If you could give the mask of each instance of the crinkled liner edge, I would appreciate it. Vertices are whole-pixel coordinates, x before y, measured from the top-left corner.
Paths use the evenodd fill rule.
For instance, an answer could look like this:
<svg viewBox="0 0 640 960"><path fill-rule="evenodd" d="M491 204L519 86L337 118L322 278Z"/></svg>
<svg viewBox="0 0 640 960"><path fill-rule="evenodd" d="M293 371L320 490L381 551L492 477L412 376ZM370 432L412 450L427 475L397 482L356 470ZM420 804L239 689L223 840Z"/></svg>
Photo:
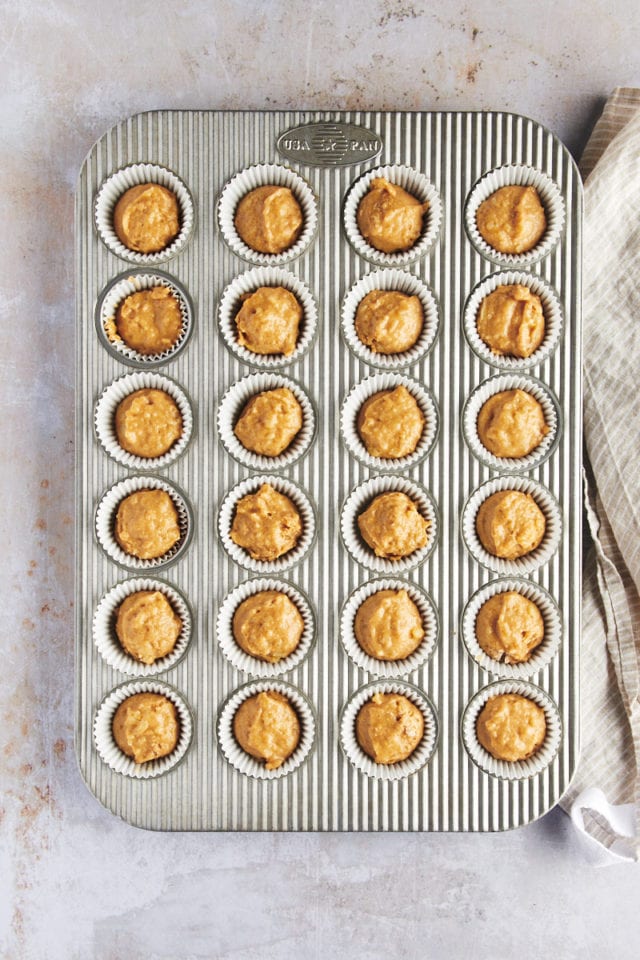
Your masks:
<svg viewBox="0 0 640 960"><path fill-rule="evenodd" d="M278 267L266 267L256 267L236 277L227 285L221 297L218 310L218 324L220 333L226 346L235 357L243 363L264 370L272 370L296 363L304 357L314 342L317 333L318 319L318 311L315 299L305 283L289 271ZM245 294L250 294L264 286L269 287L282 287L294 295L302 308L298 342L295 349L291 355L277 354L258 354L251 351L238 342L235 320L240 299Z"/></svg>
<svg viewBox="0 0 640 960"><path fill-rule="evenodd" d="M435 651L438 642L440 626L436 607L430 596L420 587L411 581L394 578L383 578L367 581L352 592L343 605L340 620L340 634L343 648L352 661L360 668L380 679L389 680L400 679L414 672L425 664ZM405 590L420 612L425 635L420 644L412 654L402 660L392 661L378 660L365 652L358 643L354 629L356 613L364 601L378 592L387 589L398 591Z"/></svg>
<svg viewBox="0 0 640 960"><path fill-rule="evenodd" d="M466 339L473 352L483 361L506 372L514 372L536 366L546 361L555 351L562 336L564 324L562 308L557 293L547 282L537 275L515 270L493 273L482 280L471 292L466 302L463 313L463 326ZM527 358L495 354L480 337L477 331L477 317L483 300L499 287L508 285L522 285L528 287L541 300L545 324L545 336L539 347Z"/></svg>
<svg viewBox="0 0 640 960"><path fill-rule="evenodd" d="M223 547L231 559L241 567L261 575L276 575L288 570L302 561L311 549L316 536L316 510L307 492L299 486L286 478L270 474L261 474L249 477L234 486L224 497L218 510L218 530ZM248 552L231 540L230 533L237 503L244 495L256 493L262 484L267 484L280 493L288 497L295 505L301 517L303 528L302 535L294 548L273 561L261 561L251 558Z"/></svg>
<svg viewBox="0 0 640 960"><path fill-rule="evenodd" d="M120 362L143 369L153 368L173 361L187 345L193 329L193 308L187 292L178 281L166 274L154 271L131 270L113 279L106 287L97 302L95 315L97 332L105 349ZM142 291L152 289L160 286L167 288L175 298L178 304L182 319L182 326L180 334L174 344L163 352L155 354L143 354L130 347L120 338L112 340L107 333L106 326L108 322L114 321L118 307L127 297Z"/></svg>
<svg viewBox="0 0 640 960"><path fill-rule="evenodd" d="M314 609L308 597L295 585L281 579L271 578L253 578L240 584L227 595L220 606L216 620L216 632L220 651L233 667L245 673L264 679L276 678L285 674L299 666L309 655L315 645L316 637L316 617ZM303 632L298 645L292 653L276 663L262 661L242 650L236 641L233 632L233 618L236 610L243 601L260 592L273 590L284 594L294 603L304 622Z"/></svg>
<svg viewBox="0 0 640 960"><path fill-rule="evenodd" d="M169 670L180 662L188 649L191 639L193 624L193 618L189 604L183 594L173 586L163 581L149 578L136 578L118 583L101 598L95 611L92 623L92 632L94 643L103 660L112 668L130 676L152 677ZM122 647L115 632L115 616L118 608L127 597L142 591L158 591L164 595L182 622L180 634L172 651L152 664L143 663L137 660Z"/></svg>
<svg viewBox="0 0 640 960"><path fill-rule="evenodd" d="M343 217L344 229L349 242L359 256L379 266L395 267L408 265L427 255L433 247L439 235L442 221L442 202L439 192L428 177L416 169L400 164L388 164L368 171L356 180L349 189L344 202ZM400 187L417 198L422 203L429 201L429 207L424 217L422 233L414 245L408 250L391 254L387 254L378 250L367 242L361 234L357 224L357 212L359 205L369 188L371 181L376 178L384 178L389 182Z"/></svg>
<svg viewBox="0 0 640 960"><path fill-rule="evenodd" d="M460 620L460 630L466 650L472 661L485 671L503 679L520 680L527 680L545 668L557 654L562 640L562 620L557 604L548 592L537 584L527 579L511 577L493 580L475 592L466 603ZM492 659L479 645L476 634L475 626L480 609L492 597L508 592L516 592L535 603L541 613L544 623L544 636L540 645L533 650L527 662L512 664Z"/></svg>
<svg viewBox="0 0 640 960"><path fill-rule="evenodd" d="M194 421L192 404L184 389L175 381L161 374L151 371L137 371L122 376L110 383L102 392L95 405L94 412L94 426L98 439L106 453L114 460L131 470L145 471L164 468L175 462L186 450L193 435ZM115 427L115 419L118 405L129 395L140 389L158 389L168 394L176 403L181 415L183 429L180 437L165 454L154 458L145 458L129 453L120 446Z"/></svg>
<svg viewBox="0 0 640 960"><path fill-rule="evenodd" d="M468 447L475 457L494 471L528 472L544 463L556 450L562 428L561 412L557 399L548 387L539 380L518 373L503 373L482 382L468 397L463 409L462 418L463 434ZM518 389L534 397L542 408L544 419L549 431L535 449L528 455L517 458L502 458L492 454L484 445L480 439L477 428L477 421L481 408L488 399L498 393Z"/></svg>
<svg viewBox="0 0 640 960"><path fill-rule="evenodd" d="M111 691L103 700L95 715L93 725L93 738L96 749L103 762L117 773L139 780L145 780L164 775L174 769L184 758L193 740L194 728L191 711L186 701L181 693L169 685L153 679L138 679L124 683ZM112 726L114 715L120 704L133 695L147 692L161 694L171 700L176 707L179 719L179 735L178 742L172 753L164 757L138 764L120 750L113 735Z"/></svg>
<svg viewBox="0 0 640 960"><path fill-rule="evenodd" d="M190 193L183 180L170 170L160 165L149 163L135 163L119 169L104 180L97 192L94 208L94 221L99 237L111 252L121 259L140 266L163 263L177 256L185 247L193 231L195 216L194 204ZM166 248L156 253L145 254L128 248L120 241L113 227L113 213L118 200L128 189L144 183L155 183L167 188L175 194L180 211L180 229L178 234Z"/></svg>
<svg viewBox="0 0 640 960"><path fill-rule="evenodd" d="M268 678L249 682L232 692L222 705L216 719L216 732L218 745L223 757L241 774L260 780L276 780L295 772L311 753L315 745L317 724L314 710L309 700L297 687L278 679ZM238 709L245 700L259 693L270 691L278 692L287 698L296 711L300 724L300 740L294 751L281 766L273 770L267 770L264 764L244 751L236 741L233 731L233 719Z"/></svg>
<svg viewBox="0 0 640 960"><path fill-rule="evenodd" d="M340 530L345 547L353 559L362 566L380 575L393 576L411 569L427 561L435 548L439 534L439 520L436 506L431 496L424 487L410 479L390 474L382 474L366 480L353 489L344 502L341 512ZM374 498L383 493L396 491L404 493L416 503L422 516L429 521L427 545L400 560L390 560L376 556L361 538L357 525L357 518L360 512L368 506Z"/></svg>
<svg viewBox="0 0 640 960"><path fill-rule="evenodd" d="M468 703L463 713L460 727L463 744L472 762L484 772L500 779L511 781L529 779L541 773L552 763L558 752L562 737L562 723L557 706L549 695L534 684L520 680L501 680L482 688ZM547 729L545 740L537 752L530 758L520 761L507 761L497 759L482 747L478 740L476 727L479 714L488 700L495 696L509 693L518 694L532 700L544 710Z"/></svg>
<svg viewBox="0 0 640 960"><path fill-rule="evenodd" d="M224 395L218 407L217 416L218 435L227 453L238 462L252 470L267 471L271 469L284 469L292 465L309 452L316 433L317 419L314 405L306 392L300 384L283 375L277 373L263 372L248 375L232 384ZM282 454L272 457L258 454L245 448L234 433L234 428L246 405L251 399L259 394L279 388L289 388L302 408L302 426L289 445Z"/></svg>
<svg viewBox="0 0 640 960"><path fill-rule="evenodd" d="M487 481L471 493L463 507L461 529L464 542L472 557L483 566L502 576L520 576L533 572L548 562L558 549L562 532L562 518L559 505L548 489L538 482L527 477L514 474L507 474ZM498 491L514 490L531 495L545 516L546 528L541 544L532 552L514 560L508 560L491 555L482 545L476 531L476 517L480 506L488 497Z"/></svg>
<svg viewBox="0 0 640 960"><path fill-rule="evenodd" d="M465 228L472 244L484 258L506 267L521 267L530 265L548 256L558 243L564 227L565 219L565 207L561 192L554 180L546 173L533 167L522 164L508 164L489 171L472 187L465 204L464 213ZM534 186L538 192L545 211L547 228L540 242L530 252L519 254L506 254L493 249L481 236L476 225L476 213L481 203L501 187L514 185L523 186Z"/></svg>
<svg viewBox="0 0 640 960"><path fill-rule="evenodd" d="M249 167L235 174L224 186L217 202L217 216L219 228L225 242L232 252L241 258L255 265L282 265L298 258L306 251L314 239L318 229L318 202L316 196L307 181L295 171L281 164L261 163ZM285 187L291 190L302 210L303 218L303 226L299 238L291 247L279 254L267 254L254 250L241 239L235 227L235 213L239 202L249 192L259 187L272 185Z"/></svg>
<svg viewBox="0 0 640 960"><path fill-rule="evenodd" d="M431 761L435 752L439 734L437 714L429 698L419 689L411 684L393 679L385 679L372 682L356 690L349 699L341 711L339 723L339 738L341 747L348 760L358 770L370 778L382 781L394 781L404 779L421 770ZM424 720L424 734L420 743L408 758L393 764L378 764L359 745L356 735L356 720L360 709L377 693L395 693L406 696L422 713Z"/></svg>
<svg viewBox="0 0 640 960"><path fill-rule="evenodd" d="M349 453L372 470L400 471L412 469L425 459L434 449L439 431L439 414L435 399L429 390L422 386L418 381L400 374L390 372L377 374L366 378L353 386L343 401L340 410L340 434ZM377 393L394 389L402 384L416 401L425 419L422 434L415 450L409 455L396 459L388 459L375 457L369 454L358 432L357 421L359 410L365 402Z"/></svg>
<svg viewBox="0 0 640 960"><path fill-rule="evenodd" d="M343 338L349 349L358 359L372 366L387 370L391 370L415 364L426 357L436 342L440 326L440 311L434 294L422 279L404 270L394 269L373 270L354 283L344 298L341 311L341 330ZM423 310L423 326L419 338L411 348L399 354L386 354L374 352L361 341L355 329L355 319L358 307L365 296L375 290L390 291L397 291L408 296L418 296Z"/></svg>
<svg viewBox="0 0 640 960"><path fill-rule="evenodd" d="M126 569L138 572L156 570L170 565L183 555L190 543L193 535L194 523L193 510L185 494L173 484L159 477L143 475L126 478L115 483L99 500L96 510L94 527L98 542L107 556ZM158 558L146 560L127 554L116 541L114 531L116 512L121 501L128 495L138 491L149 489L162 489L170 495L178 513L178 521L181 534L180 539L167 553Z"/></svg>

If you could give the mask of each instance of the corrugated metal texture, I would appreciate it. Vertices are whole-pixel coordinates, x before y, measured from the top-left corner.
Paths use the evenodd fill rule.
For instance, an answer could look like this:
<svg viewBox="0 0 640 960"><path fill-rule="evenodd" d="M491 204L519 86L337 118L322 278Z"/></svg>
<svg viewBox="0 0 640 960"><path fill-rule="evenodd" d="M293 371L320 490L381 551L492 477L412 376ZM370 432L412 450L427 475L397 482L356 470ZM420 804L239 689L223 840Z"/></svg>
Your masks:
<svg viewBox="0 0 640 960"><path fill-rule="evenodd" d="M561 143L533 121L503 113L349 113L157 111L132 118L111 129L92 149L81 172L77 194L77 589L76 736L80 766L90 789L105 806L131 823L157 830L503 830L531 821L549 809L566 789L577 760L581 549L581 378L580 299L581 187L576 169ZM228 178L258 161L279 162L274 144L288 127L315 120L342 120L378 131L385 145L380 158L362 166L327 168L292 164L319 196L319 232L306 254L286 267L308 284L319 305L319 336L302 362L282 370L303 384L319 409L318 434L309 454L284 472L307 491L318 509L318 537L310 556L284 576L307 593L317 611L318 640L310 659L283 678L307 694L317 713L317 743L311 757L292 775L269 783L240 775L224 759L216 744L215 721L222 702L249 677L233 669L218 651L214 623L220 602L247 574L226 557L216 536L216 511L227 490L251 473L227 456L215 433L217 403L231 383L251 371L230 354L217 332L216 307L227 283L251 267L231 254L218 232L215 201ZM513 161L541 168L557 182L567 207L566 227L556 250L531 269L558 290L565 317L565 333L556 354L530 372L551 386L560 401L564 426L557 452L530 475L548 487L561 503L565 527L560 552L531 578L549 590L563 611L564 635L559 656L533 679L558 703L565 730L560 754L546 771L527 781L507 784L480 772L469 759L460 740L460 718L470 697L493 679L469 660L459 635L460 614L469 596L494 576L471 559L460 537L460 513L468 494L494 473L470 456L462 438L460 412L471 390L495 371L472 354L461 331L464 299L481 278L498 270L471 247L463 226L464 203L473 184L488 170ZM440 407L441 432L433 454L409 473L431 491L439 508L442 534L428 563L408 575L432 595L440 620L440 639L432 661L406 678L425 691L437 709L441 739L425 770L399 782L383 783L356 772L338 745L338 718L344 702L372 677L352 664L339 643L339 613L350 592L372 576L350 559L339 538L339 510L348 493L371 472L348 455L338 436L339 407L352 385L374 371L351 355L340 337L340 306L347 289L371 268L346 244L341 213L344 195L356 176L373 165L398 162L423 170L440 191L445 215L440 240L426 257L408 268L430 284L440 306L442 329L429 357L404 372L430 387ZM159 779L141 782L114 774L100 759L92 742L92 721L100 701L125 678L104 664L92 644L91 622L100 597L129 574L104 556L93 535L94 510L104 490L129 473L108 458L93 435L93 404L105 385L129 369L108 354L95 335L95 301L112 277L132 270L104 247L93 227L93 205L100 183L120 166L147 160L171 168L191 189L196 209L195 231L185 251L161 267L184 284L195 302L195 331L185 352L161 369L178 381L190 396L196 413L196 437L184 457L159 473L186 490L196 514L195 538L185 558L158 575L183 591L195 611L194 639L182 662L161 677L182 691L195 715L195 741L183 763Z"/></svg>

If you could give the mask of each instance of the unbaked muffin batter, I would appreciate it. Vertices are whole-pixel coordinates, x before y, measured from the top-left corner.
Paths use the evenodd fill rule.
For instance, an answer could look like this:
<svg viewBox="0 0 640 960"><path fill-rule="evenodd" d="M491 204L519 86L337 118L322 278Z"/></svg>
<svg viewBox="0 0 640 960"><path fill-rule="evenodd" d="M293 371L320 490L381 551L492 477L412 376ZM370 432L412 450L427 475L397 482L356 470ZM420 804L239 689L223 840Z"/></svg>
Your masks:
<svg viewBox="0 0 640 960"><path fill-rule="evenodd" d="M163 251L178 234L180 230L180 213L177 198L172 191L156 183L145 183L131 187L119 199L114 209L113 222L114 229L121 242L129 249L146 254Z"/></svg>
<svg viewBox="0 0 640 960"><path fill-rule="evenodd" d="M171 653L174 648L182 629L182 621L164 594L157 591L139 591L131 594L125 598L118 608L115 630L119 641L123 648L138 661L147 664L152 664Z"/></svg>
<svg viewBox="0 0 640 960"><path fill-rule="evenodd" d="M546 216L535 186L508 185L498 189L479 205L476 215L477 228L487 244L497 251L508 254L519 254L531 251L542 238L546 230Z"/></svg>
<svg viewBox="0 0 640 960"><path fill-rule="evenodd" d="M477 430L480 441L494 456L502 458L519 458L529 454L537 448L549 431L542 407L538 400L527 392L520 389L499 392L489 397L480 409L477 420Z"/></svg>
<svg viewBox="0 0 640 960"><path fill-rule="evenodd" d="M482 606L478 612L475 625L475 632L478 643L482 650L494 660L512 664L527 662L530 658L532 651L536 649L544 639L544 621L538 606L526 597L514 591L505 591L489 598Z"/></svg>
<svg viewBox="0 0 640 960"><path fill-rule="evenodd" d="M402 188L382 178L373 178L368 191L359 203L356 218L358 227L363 237L371 246L385 253L393 253L409 250L421 235L423 224L423 217L429 207L429 202L423 203Z"/></svg>
<svg viewBox="0 0 640 960"><path fill-rule="evenodd" d="M239 605L234 614L232 627L234 637L238 645L249 655L270 663L275 663L290 655L297 647L304 631L304 622L298 608L286 594L275 590L265 590L251 595Z"/></svg>
<svg viewBox="0 0 640 960"><path fill-rule="evenodd" d="M426 545L428 541L427 532L430 524L422 515L415 504L405 493L393 491L377 496L370 505L357 519L359 530L364 540L377 556L393 560L403 558Z"/></svg>
<svg viewBox="0 0 640 960"><path fill-rule="evenodd" d="M507 490L494 493L481 504L476 519L476 528L479 539L488 552L497 557L510 560L518 558L530 553L538 547L544 537L546 526L545 516L532 496L515 490Z"/></svg>
<svg viewBox="0 0 640 960"><path fill-rule="evenodd" d="M370 656L378 660L395 661L404 659L412 654L423 640L425 633L420 613L416 605L405 590L381 589L364 600L357 611L354 623L354 633L359 646Z"/></svg>
<svg viewBox="0 0 640 960"><path fill-rule="evenodd" d="M270 254L279 254L293 245L300 235L303 223L303 214L298 202L290 189L286 187L273 185L265 185L252 190L239 201L235 216L235 227L242 240L255 251Z"/></svg>
<svg viewBox="0 0 640 960"><path fill-rule="evenodd" d="M300 323L303 311L299 302L293 293L282 287L260 287L253 292L244 296L242 306L235 318L239 344L254 353L262 355L281 355L290 356L296 349Z"/></svg>
<svg viewBox="0 0 640 960"><path fill-rule="evenodd" d="M134 293L126 297L119 305L116 311L115 319L106 324L107 333L111 340L120 339L130 348L143 355L155 355L171 349L181 335L183 324L183 319L177 299L166 286L157 286Z"/></svg>
<svg viewBox="0 0 640 960"><path fill-rule="evenodd" d="M357 422L358 432L368 453L372 456L387 459L398 459L409 455L415 451L423 433L425 418L416 400L402 383L394 389L378 392L365 401L359 411Z"/></svg>
<svg viewBox="0 0 640 960"><path fill-rule="evenodd" d="M159 489L143 489L130 494L121 501L116 513L115 534L116 540L125 552L141 559L153 559L161 557L171 549L180 539L180 531L177 509L171 497L166 491Z"/></svg>
<svg viewBox="0 0 640 960"><path fill-rule="evenodd" d="M114 738L119 748L137 763L143 763L169 755L176 747L179 735L179 721L176 708L173 702L163 695L149 692L144 692L133 695L122 702L115 712L112 727Z"/></svg>
<svg viewBox="0 0 640 960"><path fill-rule="evenodd" d="M478 716L476 729L479 742L491 755L498 759L513 762L525 760L535 754L543 744L546 736L546 720L544 711L538 704L523 696L511 693L498 695L489 699Z"/></svg>
<svg viewBox="0 0 640 960"><path fill-rule="evenodd" d="M232 541L246 550L252 558L261 561L273 561L293 549L302 534L302 522L297 508L287 496L280 493L268 484L263 484L256 493L246 495L238 501L230 533Z"/></svg>
<svg viewBox="0 0 640 960"><path fill-rule="evenodd" d="M422 331L424 320L423 308L419 298L391 290L373 290L364 296L357 307L354 323L357 335L361 342L375 353L392 355L402 353L412 348L417 341Z"/></svg>
<svg viewBox="0 0 640 960"><path fill-rule="evenodd" d="M361 748L377 763L386 765L400 762L407 759L414 751L424 736L424 719L420 710L406 696L396 693L375 693L371 700L363 705L358 714L356 721L356 737Z"/></svg>
<svg viewBox="0 0 640 960"><path fill-rule="evenodd" d="M234 428L234 433L245 448L263 456L276 457L286 450L302 427L303 418L300 404L291 390L285 386L260 393L250 399L245 406Z"/></svg>
<svg viewBox="0 0 640 960"><path fill-rule="evenodd" d="M117 407L115 421L118 442L123 449L135 455L145 458L155 458L167 453L182 434L183 428L182 416L174 399L162 389L145 388L133 392L123 399Z"/></svg>
<svg viewBox="0 0 640 960"><path fill-rule="evenodd" d="M292 755L298 745L300 737L300 723L297 713L285 696L274 690L259 693L245 700L238 709L234 717L233 724L234 735L239 745L245 752L259 760L264 761L266 770L276 770Z"/></svg>
<svg viewBox="0 0 640 960"><path fill-rule="evenodd" d="M476 322L478 335L497 356L507 355L522 359L531 356L539 347L545 337L545 319L541 299L523 284L500 285L482 300Z"/></svg>

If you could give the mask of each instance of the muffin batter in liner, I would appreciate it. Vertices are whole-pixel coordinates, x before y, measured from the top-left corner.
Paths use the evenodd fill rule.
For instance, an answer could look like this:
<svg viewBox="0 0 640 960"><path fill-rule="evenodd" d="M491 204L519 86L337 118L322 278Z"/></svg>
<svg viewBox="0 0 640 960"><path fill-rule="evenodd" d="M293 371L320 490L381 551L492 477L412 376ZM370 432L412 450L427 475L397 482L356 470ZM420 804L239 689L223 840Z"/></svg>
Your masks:
<svg viewBox="0 0 640 960"><path fill-rule="evenodd" d="M140 371L119 378L106 387L96 404L94 419L94 424L97 436L106 452L117 462L132 470L152 470L162 468L171 464L186 451L192 435L194 426L192 408L187 396L179 385L173 380L165 376L148 371ZM134 455L121 447L118 440L115 424L116 411L119 403L132 393L141 389L155 389L164 391L175 401L182 417L182 433L167 452L159 457L147 458Z"/></svg>
<svg viewBox="0 0 640 960"><path fill-rule="evenodd" d="M135 163L120 169L105 180L98 191L95 203L95 221L98 234L110 251L120 258L139 265L161 263L174 257L184 249L193 228L195 215L193 202L188 189L181 179L168 169L152 163ZM130 188L145 183L153 183L161 185L175 194L180 212L180 229L178 234L162 251L146 254L130 249L123 244L116 233L113 224L113 216L116 204L122 195Z"/></svg>
<svg viewBox="0 0 640 960"><path fill-rule="evenodd" d="M561 617L557 605L549 593L537 584L527 579L509 578L492 581L474 593L465 606L461 620L461 633L466 649L473 661L486 671L504 679L526 680L546 667L557 654L562 638L562 626ZM477 640L475 627L477 616L483 604L492 597L510 591L516 592L536 604L542 616L544 624L544 637L540 645L535 648L526 662L512 664L495 660L484 651Z"/></svg>
<svg viewBox="0 0 640 960"><path fill-rule="evenodd" d="M436 506L429 492L416 482L403 477L388 475L379 475L363 482L350 493L342 508L340 529L344 545L351 556L356 562L378 574L394 575L405 571L425 562L434 549L438 536L438 523ZM405 557L395 560L378 557L361 537L357 522L358 516L363 513L377 496L383 493L397 491L403 493L415 503L422 516L428 521L427 544Z"/></svg>
<svg viewBox="0 0 640 960"><path fill-rule="evenodd" d="M234 562L244 568L260 574L279 573L291 568L302 560L310 549L315 538L316 528L315 510L307 493L300 487L286 478L274 475L264 475L252 476L239 483L225 496L220 507L218 517L218 530L223 547ZM256 493L263 484L268 484L279 493L289 498L297 509L302 522L302 533L295 547L274 560L263 561L252 558L247 551L232 540L230 534L238 501L246 495Z"/></svg>
<svg viewBox="0 0 640 960"><path fill-rule="evenodd" d="M181 660L187 650L191 637L193 619L186 599L176 588L163 581L146 578L137 578L121 582L115 586L100 600L93 619L92 629L94 642L100 654L107 664L120 672L133 676L150 677L169 670ZM151 664L144 663L136 659L124 649L120 643L115 630L115 620L118 608L127 597L141 591L158 591L165 596L182 622L182 627L174 648L170 653Z"/></svg>
<svg viewBox="0 0 640 960"><path fill-rule="evenodd" d="M242 774L262 780L274 780L292 773L307 759L315 743L316 731L316 720L314 711L307 697L297 688L280 680L270 679L250 682L234 691L222 706L218 715L216 726L219 747L226 760ZM238 709L245 700L259 693L275 691L286 697L296 712L300 723L300 740L294 752L277 769L267 770L265 765L242 749L236 740L233 729L233 720Z"/></svg>
<svg viewBox="0 0 640 960"><path fill-rule="evenodd" d="M351 245L360 256L379 266L399 267L409 264L426 255L439 234L442 218L442 205L438 191L426 176L413 168L399 164L382 166L368 171L355 181L347 193L344 208L344 226L347 237ZM423 217L423 227L419 238L409 250L393 253L385 253L375 248L364 239L357 224L357 212L360 203L369 190L372 180L384 177L389 183L399 186L422 203L429 201L429 207Z"/></svg>
<svg viewBox="0 0 640 960"><path fill-rule="evenodd" d="M294 463L307 453L311 446L316 432L316 416L314 406L306 393L298 383L286 377L268 373L257 373L246 377L235 383L227 390L220 403L217 414L217 424L219 437L227 452L242 465L254 470L284 469ZM302 410L302 426L289 445L280 455L273 457L258 454L244 447L234 432L234 427L248 402L258 394L279 388L288 388L294 395Z"/></svg>
<svg viewBox="0 0 640 960"><path fill-rule="evenodd" d="M470 294L464 308L463 321L465 336L471 348L481 360L505 371L515 372L535 366L547 360L555 351L563 331L563 321L562 310L557 294L541 277L520 271L506 271L488 276L479 283ZM545 324L545 332L543 340L539 347L527 358L495 354L479 336L477 328L477 317L483 300L499 287L510 285L522 285L527 287L541 300Z"/></svg>
<svg viewBox="0 0 640 960"><path fill-rule="evenodd" d="M228 661L237 669L260 678L273 678L291 671L306 659L312 649L316 639L315 616L311 603L298 587L286 581L269 578L245 580L227 595L219 608L216 625L219 648ZM272 663L258 659L245 652L236 642L233 631L233 617L239 605L249 597L263 591L277 591L286 595L298 609L303 620L303 632L298 645L292 653L276 663Z"/></svg>
<svg viewBox="0 0 640 960"><path fill-rule="evenodd" d="M404 779L422 769L431 759L435 751L438 735L438 724L435 709L424 693L416 687L410 684L393 680L380 680L360 688L352 695L343 708L340 716L339 727L340 745L347 758L359 771L372 778L387 781ZM411 755L407 759L391 764L378 764L361 748L356 736L356 720L359 710L377 693L387 694L393 693L405 696L421 711L424 722L424 736Z"/></svg>
<svg viewBox="0 0 640 960"><path fill-rule="evenodd" d="M260 163L249 167L236 174L224 187L219 197L217 211L219 228L226 243L237 256L254 264L275 265L287 263L303 254L311 243L316 233L318 221L317 200L308 183L298 174L285 166L277 164ZM241 199L253 190L267 185L280 186L290 189L302 210L303 222L299 237L289 248L278 254L262 253L251 248L239 235L234 220L237 207Z"/></svg>
<svg viewBox="0 0 640 960"><path fill-rule="evenodd" d="M546 173L529 166L521 164L506 164L485 174L473 187L466 202L464 216L467 233L472 244L482 256L498 264L515 267L530 265L547 256L558 243L565 221L565 206L558 186ZM476 215L480 204L500 188L513 185L522 186L533 186L537 191L545 211L547 225L545 233L533 249L526 253L516 254L502 253L489 245L480 235L476 222Z"/></svg>
<svg viewBox="0 0 640 960"><path fill-rule="evenodd" d="M112 690L102 702L95 717L93 725L94 743L101 758L109 767L117 773L137 779L151 779L169 772L183 759L193 739L193 722L191 712L186 701L178 691L167 684L154 679L129 681ZM112 722L117 709L126 699L138 693L155 693L165 696L173 702L177 711L180 729L176 746L169 755L142 763L137 763L120 749L115 740L112 730Z"/></svg>
<svg viewBox="0 0 640 960"><path fill-rule="evenodd" d="M539 466L551 456L558 443L560 431L560 411L558 402L549 389L536 379L516 374L503 374L482 382L468 397L462 412L462 425L464 438L474 456L495 471L528 472ZM536 448L526 456L515 458L498 457L489 451L482 442L478 434L477 421L481 408L490 397L498 393L518 389L532 396L540 403L548 431Z"/></svg>
<svg viewBox="0 0 640 960"><path fill-rule="evenodd" d="M433 450L439 429L439 420L437 406L431 393L418 382L399 374L385 373L369 377L354 386L342 403L340 421L340 431L349 453L366 466L373 470L409 470L419 463ZM378 393L394 390L402 384L415 400L425 419L422 434L415 449L411 454L397 459L374 457L367 450L357 429L358 414L362 406L369 398Z"/></svg>
<svg viewBox="0 0 640 960"><path fill-rule="evenodd" d="M439 637L439 626L437 613L433 602L426 592L411 581L387 578L368 581L354 591L343 606L340 623L341 640L346 653L357 666L376 677L384 679L395 679L408 675L424 665L434 652ZM379 660L367 654L359 644L355 635L355 618L359 608L366 599L382 590L405 590L409 597L415 604L421 616L424 636L420 644L414 652L404 659L393 661Z"/></svg>
<svg viewBox="0 0 640 960"><path fill-rule="evenodd" d="M462 535L467 548L476 561L494 572L503 576L519 576L533 572L548 562L557 550L562 534L562 520L559 505L548 489L536 481L527 477L512 475L506 475L489 480L472 492L463 508L461 522ZM497 491L514 490L531 495L545 517L546 525L544 536L538 547L530 553L516 559L508 560L490 554L482 544L476 531L476 519L479 508L483 501Z"/></svg>
<svg viewBox="0 0 640 960"><path fill-rule="evenodd" d="M557 706L548 694L540 688L530 683L516 680L503 680L482 688L468 703L462 716L461 725L461 733L464 746L472 761L484 772L504 780L514 780L527 779L540 773L554 760L560 745L562 734L562 723ZM478 741L476 725L479 714L488 700L495 696L505 694L515 694L523 696L531 700L544 710L547 730L545 740L537 752L527 759L519 761L507 761L495 758Z"/></svg>
<svg viewBox="0 0 640 960"><path fill-rule="evenodd" d="M192 509L183 492L162 478L151 476L133 476L116 483L103 495L96 510L95 523L96 536L101 547L110 558L124 568L136 571L162 568L177 561L187 549L193 534L193 514ZM117 509L124 498L138 490L155 489L163 490L169 494L177 510L180 538L176 544L160 558L142 559L125 552L116 539L114 534Z"/></svg>

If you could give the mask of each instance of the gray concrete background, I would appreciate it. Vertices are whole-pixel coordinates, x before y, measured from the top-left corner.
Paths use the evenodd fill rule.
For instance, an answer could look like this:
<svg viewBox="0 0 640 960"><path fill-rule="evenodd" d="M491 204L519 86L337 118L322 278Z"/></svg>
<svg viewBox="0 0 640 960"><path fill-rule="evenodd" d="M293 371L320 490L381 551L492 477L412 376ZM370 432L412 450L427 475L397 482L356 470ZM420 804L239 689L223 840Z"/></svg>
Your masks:
<svg viewBox="0 0 640 960"><path fill-rule="evenodd" d="M616 85L640 85L638 0L598 2L429 3L398 0L319 2L116 0L107 6L69 0L0 1L0 98L3 249L0 296L3 542L3 668L0 674L0 956L9 960L160 960L347 957L466 958L634 958L638 955L640 871L635 865L595 868L565 815L558 811L514 834L481 836L179 835L143 833L118 821L100 807L82 785L73 756L73 418L74 414L73 193L76 175L91 144L111 123L141 110L160 107L245 108L509 109L545 122L578 155L609 92Z"/></svg>

